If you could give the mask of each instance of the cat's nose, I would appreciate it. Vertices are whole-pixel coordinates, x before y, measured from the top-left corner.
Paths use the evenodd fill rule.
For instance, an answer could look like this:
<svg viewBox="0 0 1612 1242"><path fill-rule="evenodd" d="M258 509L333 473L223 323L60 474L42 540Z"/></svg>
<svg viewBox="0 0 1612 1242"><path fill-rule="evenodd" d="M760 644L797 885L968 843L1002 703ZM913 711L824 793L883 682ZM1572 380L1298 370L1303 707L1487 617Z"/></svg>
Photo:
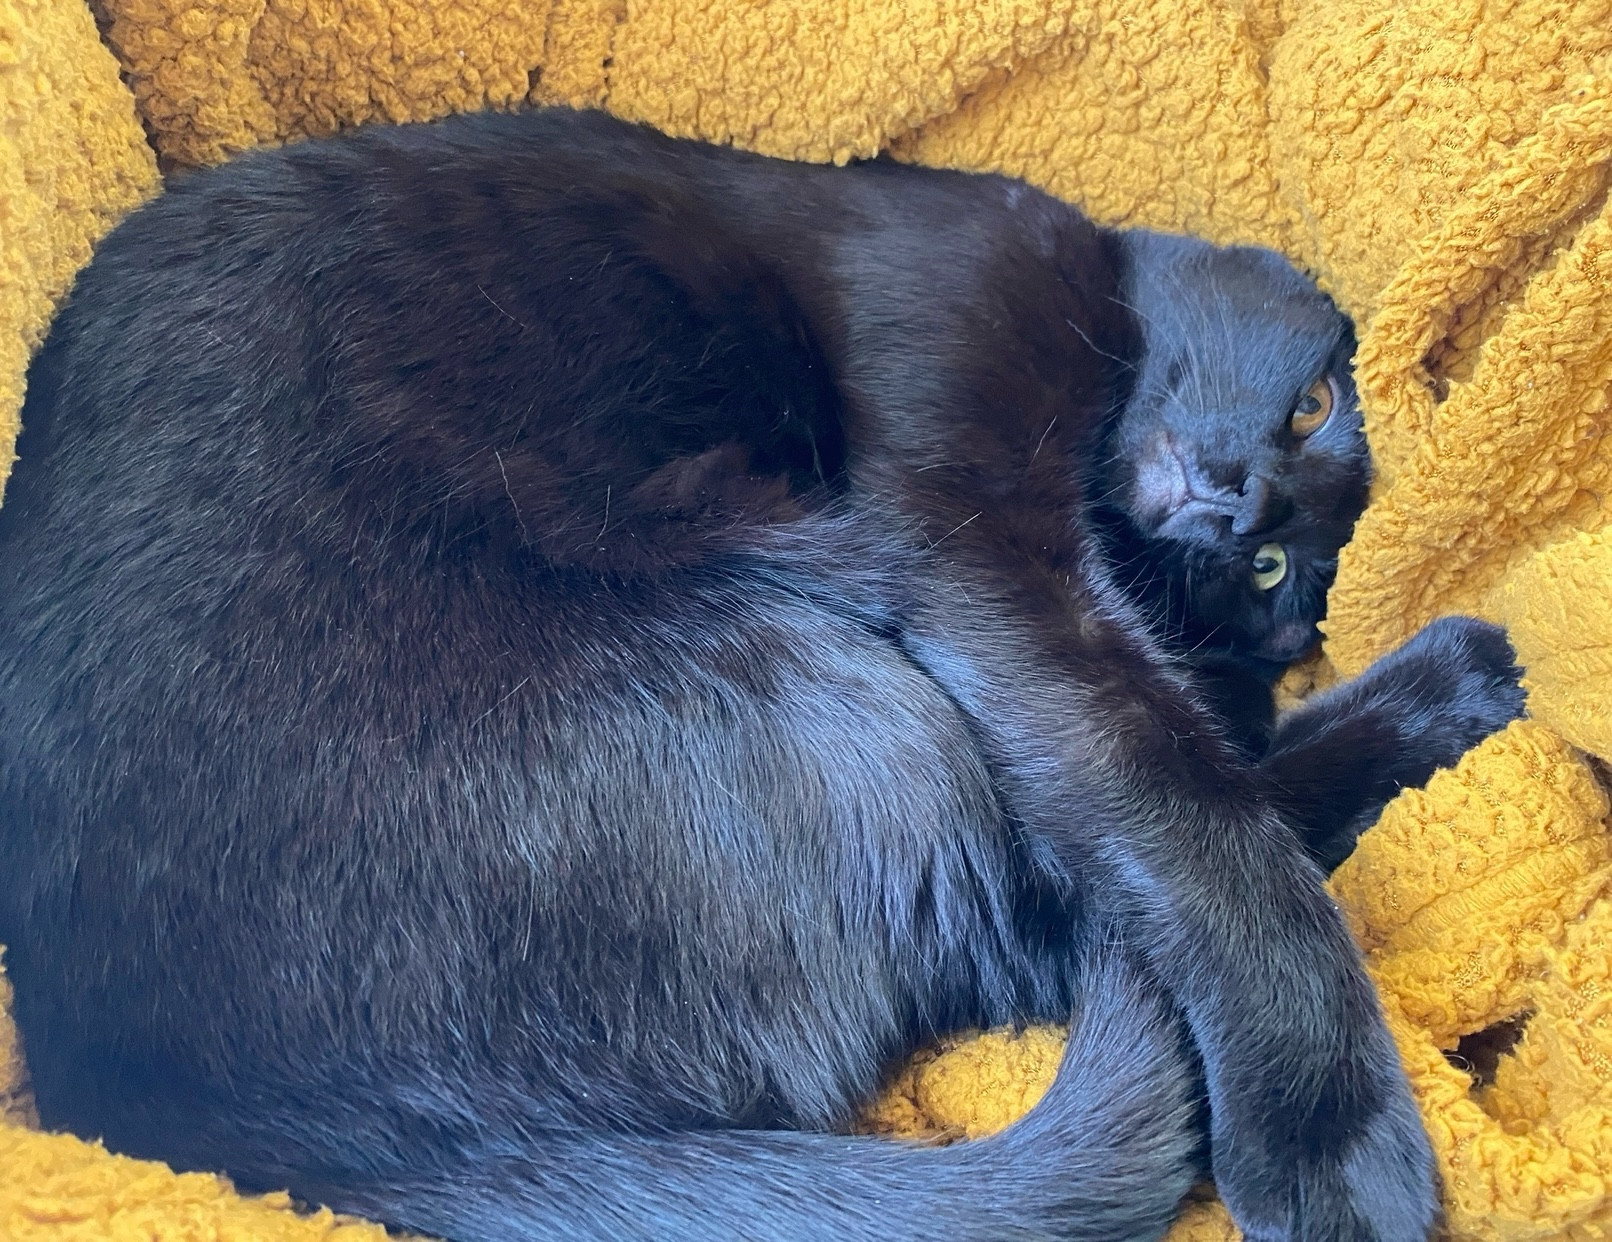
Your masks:
<svg viewBox="0 0 1612 1242"><path fill-rule="evenodd" d="M1234 535L1243 536L1260 534L1278 527L1292 515L1293 503L1269 480L1258 474L1250 474L1244 481L1233 504L1231 531Z"/></svg>

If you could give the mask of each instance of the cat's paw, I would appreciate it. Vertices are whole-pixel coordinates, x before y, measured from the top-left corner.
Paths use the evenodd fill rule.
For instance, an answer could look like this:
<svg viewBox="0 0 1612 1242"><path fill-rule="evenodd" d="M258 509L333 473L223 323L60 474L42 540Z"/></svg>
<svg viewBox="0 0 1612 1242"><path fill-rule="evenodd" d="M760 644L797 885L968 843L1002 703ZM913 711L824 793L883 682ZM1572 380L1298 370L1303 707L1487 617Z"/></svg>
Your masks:
<svg viewBox="0 0 1612 1242"><path fill-rule="evenodd" d="M1448 617L1434 621L1352 681L1332 688L1281 720L1262 765L1311 856L1329 872L1351 853L1359 836L1403 788L1424 785L1437 769L1452 766L1471 748L1524 713L1525 699L1514 651L1501 628L1469 617Z"/></svg>
<svg viewBox="0 0 1612 1242"><path fill-rule="evenodd" d="M1248 1242L1425 1242L1439 1217L1439 1181L1432 1149L1392 1050L1383 1064L1341 1072L1319 1107L1286 1143L1255 1147L1252 1160L1238 1144L1215 1143L1214 1176L1221 1194Z"/></svg>
<svg viewBox="0 0 1612 1242"><path fill-rule="evenodd" d="M1382 705L1393 715L1405 740L1407 768L1398 774L1402 785L1421 785L1437 768L1452 766L1465 752L1524 713L1525 698L1515 652L1501 627L1474 618L1457 616L1436 619L1367 672Z"/></svg>
<svg viewBox="0 0 1612 1242"><path fill-rule="evenodd" d="M1260 1242L1424 1242L1439 1213L1439 1184L1434 1157L1398 1053L1353 940L1312 877L1292 875L1290 892L1266 892L1257 925L1219 965L1224 971L1214 1006L1192 1025L1202 1057L1209 1104L1212 1175L1221 1196L1246 1238Z"/></svg>
<svg viewBox="0 0 1612 1242"><path fill-rule="evenodd" d="M1298 1169L1289 1190L1291 1205L1277 1217L1253 1220L1231 1207L1246 1242L1426 1242L1439 1218L1438 1185L1430 1151L1418 1150L1406 1144L1399 1133L1370 1133L1360 1136L1351 1150L1337 1162Z"/></svg>

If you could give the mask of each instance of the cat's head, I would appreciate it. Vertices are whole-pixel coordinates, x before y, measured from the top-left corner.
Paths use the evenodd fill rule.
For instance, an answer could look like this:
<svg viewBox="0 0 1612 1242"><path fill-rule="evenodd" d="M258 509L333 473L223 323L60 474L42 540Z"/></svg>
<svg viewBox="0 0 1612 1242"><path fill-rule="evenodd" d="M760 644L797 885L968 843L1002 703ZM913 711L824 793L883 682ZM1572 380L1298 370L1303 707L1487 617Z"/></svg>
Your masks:
<svg viewBox="0 0 1612 1242"><path fill-rule="evenodd" d="M1163 611L1183 640L1271 664L1289 663L1314 645L1341 549L1365 504L1371 470L1350 362L1355 342L1351 323L1310 280L1274 252L1250 248L1217 248L1195 240L1137 231L1123 236L1127 260L1125 296L1145 343L1129 396L1109 433L1102 482L1109 504L1124 517L1139 594Z"/></svg>

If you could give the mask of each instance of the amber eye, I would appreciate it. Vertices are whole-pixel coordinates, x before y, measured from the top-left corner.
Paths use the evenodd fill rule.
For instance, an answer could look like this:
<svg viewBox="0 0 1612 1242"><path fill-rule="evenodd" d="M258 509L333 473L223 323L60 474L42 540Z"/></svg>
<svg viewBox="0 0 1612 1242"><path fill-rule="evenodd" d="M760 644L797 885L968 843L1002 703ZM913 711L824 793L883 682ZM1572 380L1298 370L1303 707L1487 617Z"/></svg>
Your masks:
<svg viewBox="0 0 1612 1242"><path fill-rule="evenodd" d="M1288 559L1284 549L1279 544L1268 543L1258 548L1252 561L1253 579L1255 586L1262 591L1268 591L1274 588L1285 578L1288 567Z"/></svg>
<svg viewBox="0 0 1612 1242"><path fill-rule="evenodd" d="M1289 429L1298 438L1305 438L1316 432L1326 423L1334 408L1335 397L1333 384L1329 377L1323 377L1314 382L1296 405L1288 420Z"/></svg>

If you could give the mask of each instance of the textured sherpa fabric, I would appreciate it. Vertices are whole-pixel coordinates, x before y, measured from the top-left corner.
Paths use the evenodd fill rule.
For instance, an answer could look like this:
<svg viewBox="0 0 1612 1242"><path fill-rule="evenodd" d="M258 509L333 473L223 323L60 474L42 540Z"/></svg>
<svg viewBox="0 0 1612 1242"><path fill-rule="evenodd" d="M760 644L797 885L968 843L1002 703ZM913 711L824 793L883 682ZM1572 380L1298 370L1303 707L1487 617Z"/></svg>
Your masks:
<svg viewBox="0 0 1612 1242"><path fill-rule="evenodd" d="M1332 884L1370 962L1442 1164L1451 1238L1511 1240L1612 1237L1612 867L1606 794L1584 752L1612 757L1612 344L1612 0L633 0L103 0L96 23L78 0L0 0L0 462L8 462L25 359L95 238L158 185L155 169L218 161L245 147L374 122L536 102L602 107L665 129L799 159L840 161L886 149L911 160L1014 172L1081 204L1101 219L1276 246L1313 271L1362 326L1358 376L1380 480L1333 591L1327 658L1309 678L1353 673L1438 613L1473 612L1506 622L1528 667L1531 716L1391 806ZM0 1030L0 1236L20 1242L67 1239L380 1238L372 1227L294 1216L281 1200L240 1200L213 1177L183 1176L32 1129L15 1042ZM1033 1104L1057 1065L1055 1031L958 1039L909 1065L865 1120L877 1132L965 1137L997 1130ZM1218 1205L1194 1201L1172 1237L1199 1242L1235 1236Z"/></svg>
<svg viewBox="0 0 1612 1242"><path fill-rule="evenodd" d="M134 107L118 79L116 62L97 39L94 21L83 5L51 0L0 0L0 487L12 466L26 363L42 339L54 305L90 254L92 246L127 210L157 190L156 162L144 141Z"/></svg>

